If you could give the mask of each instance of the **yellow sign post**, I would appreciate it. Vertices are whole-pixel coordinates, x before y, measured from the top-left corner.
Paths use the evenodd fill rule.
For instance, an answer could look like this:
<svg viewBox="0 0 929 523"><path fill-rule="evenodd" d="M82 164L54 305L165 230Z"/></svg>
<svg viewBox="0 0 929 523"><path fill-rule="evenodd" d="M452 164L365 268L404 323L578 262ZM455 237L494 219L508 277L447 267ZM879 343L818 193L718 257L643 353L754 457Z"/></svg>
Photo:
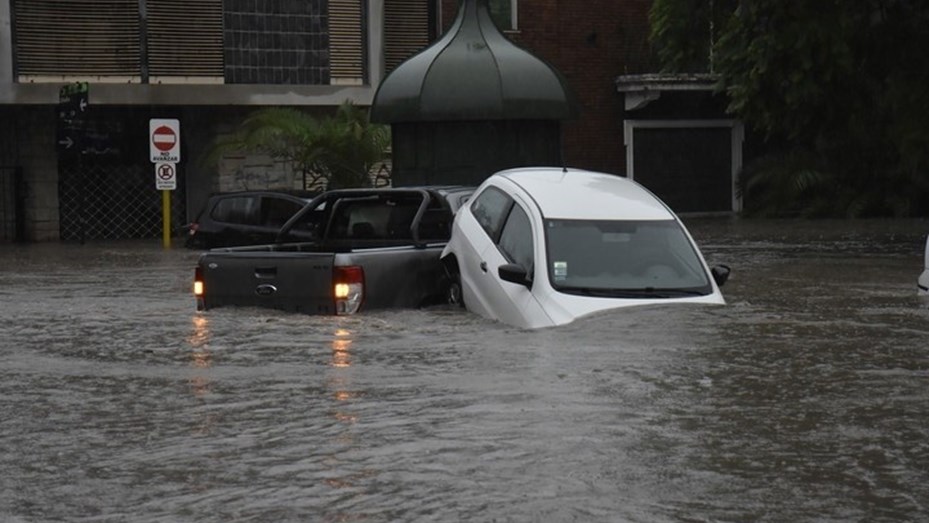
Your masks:
<svg viewBox="0 0 929 523"><path fill-rule="evenodd" d="M163 245L166 250L171 248L171 190L162 190L163 233Z"/></svg>
<svg viewBox="0 0 929 523"><path fill-rule="evenodd" d="M155 167L156 177L156 189L161 190L162 196L163 245L165 249L171 248L171 191L176 190L176 164L170 163L156 163Z"/></svg>

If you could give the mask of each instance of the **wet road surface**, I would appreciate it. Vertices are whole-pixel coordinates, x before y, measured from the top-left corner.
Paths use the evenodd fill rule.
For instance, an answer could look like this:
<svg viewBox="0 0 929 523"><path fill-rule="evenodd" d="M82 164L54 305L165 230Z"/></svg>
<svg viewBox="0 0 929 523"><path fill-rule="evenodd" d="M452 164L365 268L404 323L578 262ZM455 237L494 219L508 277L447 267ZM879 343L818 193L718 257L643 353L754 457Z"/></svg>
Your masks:
<svg viewBox="0 0 929 523"><path fill-rule="evenodd" d="M189 290L196 251L163 250L158 242L0 246L0 521L644 521L929 521L929 308L915 296L929 221L776 222L693 220L687 222L711 264L730 263L734 275L724 288L726 307L647 307L603 314L562 327L532 331L517 330L452 308L381 312L348 318L312 317L252 309L220 309L197 314Z"/></svg>

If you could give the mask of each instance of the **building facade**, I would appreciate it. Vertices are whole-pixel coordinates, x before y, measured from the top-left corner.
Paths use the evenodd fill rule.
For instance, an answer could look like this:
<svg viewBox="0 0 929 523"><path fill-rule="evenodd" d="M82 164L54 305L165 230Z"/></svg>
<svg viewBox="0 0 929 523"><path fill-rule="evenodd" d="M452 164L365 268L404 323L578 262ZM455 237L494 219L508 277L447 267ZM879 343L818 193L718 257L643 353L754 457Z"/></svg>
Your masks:
<svg viewBox="0 0 929 523"><path fill-rule="evenodd" d="M385 71L428 43L436 35L436 10L423 0L91 0L65 3L49 0L0 0L0 225L0 241L27 241L159 237L161 194L155 189L155 173L150 154L149 121L154 118L178 119L180 124L181 156L176 166L178 188L173 193L173 223L184 224L212 192L287 185L293 174L269 158L244 156L223 158L218 166L205 164L202 157L216 136L229 131L254 108L286 105L326 114L345 101L368 106ZM87 103L76 119L61 109L62 87L85 81Z"/></svg>
<svg viewBox="0 0 929 523"><path fill-rule="evenodd" d="M172 191L172 223L188 223L211 192L293 186L298 183L286 165L255 155L228 155L213 163L202 160L215 137L231 131L252 109L269 106L291 106L326 115L345 100L368 107L386 73L437 38L453 20L461 0L91 0L67 3L53 0L0 0L0 242L160 237L162 196L156 188L149 123L154 117L179 120L181 157L176 166L177 190ZM627 119L642 119L629 113L630 83L616 83L619 77L649 73L654 67L648 45L648 0L489 0L491 12L508 38L558 68L578 96L580 117L566 122L562 130L563 158L568 165L648 179L634 170L648 165L645 148L631 163ZM77 82L87 82L86 109L75 118L62 108L62 88Z"/></svg>

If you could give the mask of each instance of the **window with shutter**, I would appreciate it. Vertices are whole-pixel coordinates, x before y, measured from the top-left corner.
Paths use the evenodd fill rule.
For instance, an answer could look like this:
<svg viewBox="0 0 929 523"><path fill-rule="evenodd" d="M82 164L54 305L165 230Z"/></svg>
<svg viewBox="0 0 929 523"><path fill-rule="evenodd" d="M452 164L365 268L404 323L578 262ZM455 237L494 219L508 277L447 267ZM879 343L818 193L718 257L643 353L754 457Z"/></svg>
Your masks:
<svg viewBox="0 0 929 523"><path fill-rule="evenodd" d="M360 85L364 83L364 47L365 41L362 21L363 17L361 0L330 0L329 9L330 55L330 83L336 85Z"/></svg>
<svg viewBox="0 0 929 523"><path fill-rule="evenodd" d="M385 64L386 72L390 72L403 61L425 48L430 42L430 0L385 0L384 44Z"/></svg>
<svg viewBox="0 0 929 523"><path fill-rule="evenodd" d="M222 0L146 0L147 20L147 49L150 83L175 83L179 82L222 83L224 74L223 47Z"/></svg>
<svg viewBox="0 0 929 523"><path fill-rule="evenodd" d="M140 20L137 0L91 0L76 2L63 2L59 0L13 0L13 17L15 25L14 60L18 82L43 81L59 81L64 77L92 78L96 81L141 82Z"/></svg>

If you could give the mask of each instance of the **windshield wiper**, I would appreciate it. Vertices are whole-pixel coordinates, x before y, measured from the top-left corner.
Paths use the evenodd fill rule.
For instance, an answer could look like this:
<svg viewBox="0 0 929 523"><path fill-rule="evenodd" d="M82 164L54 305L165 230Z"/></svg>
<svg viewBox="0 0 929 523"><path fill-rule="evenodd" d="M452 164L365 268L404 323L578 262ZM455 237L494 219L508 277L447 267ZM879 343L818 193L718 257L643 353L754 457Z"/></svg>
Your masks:
<svg viewBox="0 0 929 523"><path fill-rule="evenodd" d="M691 289L665 289L649 287L632 289L619 288L615 289L607 288L577 287L562 287L557 290L569 293L580 294L589 296L621 298L637 298L641 299L650 298L670 298L688 296L702 296L708 294L704 291Z"/></svg>

